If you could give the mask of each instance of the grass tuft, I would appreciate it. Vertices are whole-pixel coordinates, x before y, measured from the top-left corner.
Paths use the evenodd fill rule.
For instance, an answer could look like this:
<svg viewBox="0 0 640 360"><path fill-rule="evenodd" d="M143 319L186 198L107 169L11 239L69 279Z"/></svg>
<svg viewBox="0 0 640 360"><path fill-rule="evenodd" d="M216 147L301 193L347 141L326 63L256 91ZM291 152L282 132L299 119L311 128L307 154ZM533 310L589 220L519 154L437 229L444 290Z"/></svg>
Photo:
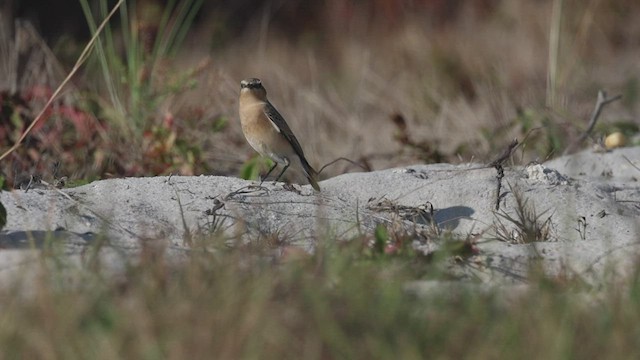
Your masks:
<svg viewBox="0 0 640 360"><path fill-rule="evenodd" d="M522 193L511 187L511 193L513 194L515 202L515 215L511 215L505 210L495 213L497 217L493 227L495 231L495 238L501 241L517 244L527 244L535 242L551 241L553 228L551 219L552 215L547 216L549 209L539 213L533 205L529 204L528 199L524 197Z"/></svg>

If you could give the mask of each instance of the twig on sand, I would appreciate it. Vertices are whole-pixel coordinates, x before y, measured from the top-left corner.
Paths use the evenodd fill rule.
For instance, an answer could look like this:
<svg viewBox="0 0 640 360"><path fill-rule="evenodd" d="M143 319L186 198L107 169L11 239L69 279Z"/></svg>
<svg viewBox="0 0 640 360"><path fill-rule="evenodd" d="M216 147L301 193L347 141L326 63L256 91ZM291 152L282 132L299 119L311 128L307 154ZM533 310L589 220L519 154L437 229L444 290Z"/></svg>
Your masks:
<svg viewBox="0 0 640 360"><path fill-rule="evenodd" d="M519 143L517 139L514 139L504 151L493 161L487 165L495 168L497 172L496 178L497 180L496 203L495 210L499 210L501 195L500 197L502 183L501 182L504 176L504 169L502 165L506 159L508 159Z"/></svg>

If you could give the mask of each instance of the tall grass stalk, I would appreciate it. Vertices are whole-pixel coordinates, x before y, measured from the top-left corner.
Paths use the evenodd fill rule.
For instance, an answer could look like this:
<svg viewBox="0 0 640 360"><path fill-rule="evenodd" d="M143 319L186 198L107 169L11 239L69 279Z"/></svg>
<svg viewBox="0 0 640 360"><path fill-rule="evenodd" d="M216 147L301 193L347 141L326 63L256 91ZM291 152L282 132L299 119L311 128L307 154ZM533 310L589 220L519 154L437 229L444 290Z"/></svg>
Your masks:
<svg viewBox="0 0 640 360"><path fill-rule="evenodd" d="M560 47L560 43L562 19L562 12L564 0L554 0L552 7L550 27L549 40L548 68L547 87L547 106L554 107L556 103L558 80L558 67Z"/></svg>
<svg viewBox="0 0 640 360"><path fill-rule="evenodd" d="M108 95L111 116L107 116L127 135L139 137L155 115L159 104L167 96L167 91L158 87L156 81L159 63L175 54L180 47L192 25L194 18L205 0L171 0L164 4L162 12L158 19L153 19L155 29L151 30L154 34L153 43L150 50L145 45L147 40L141 32L141 19L146 14L140 14L135 0L126 1L120 12L120 24L118 29L108 26L97 45L96 58L101 74L102 84ZM107 0L100 0L96 9L92 8L88 0L80 0L86 18L91 31L95 31L95 13L98 17L107 10Z"/></svg>
<svg viewBox="0 0 640 360"><path fill-rule="evenodd" d="M11 148L6 151L0 156L0 160L2 160L18 148L33 129L41 120L46 112L57 98L71 79L85 62L87 60L98 41L98 37L109 25L109 21L114 14L121 5L124 0L119 0L110 11L106 11L103 19L99 26L95 27L92 37L81 53L73 67L62 82L48 99L43 107L31 123L14 144Z"/></svg>

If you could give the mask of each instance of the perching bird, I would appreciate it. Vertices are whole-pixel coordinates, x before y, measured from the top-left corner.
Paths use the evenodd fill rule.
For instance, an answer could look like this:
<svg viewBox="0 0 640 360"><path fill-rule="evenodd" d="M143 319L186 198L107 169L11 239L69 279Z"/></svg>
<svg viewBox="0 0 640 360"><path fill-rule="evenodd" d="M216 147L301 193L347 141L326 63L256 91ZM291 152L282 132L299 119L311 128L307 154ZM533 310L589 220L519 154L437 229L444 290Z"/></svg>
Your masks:
<svg viewBox="0 0 640 360"><path fill-rule="evenodd" d="M240 81L241 88L239 102L239 113L243 132L251 147L262 155L271 158L275 163L264 178L268 177L278 164L283 165L283 169L276 179L274 183L278 181L292 163L294 168L301 169L311 185L317 191L321 191L317 181L318 174L309 164L297 139L284 119L267 98L267 93L260 80L256 78L250 78Z"/></svg>

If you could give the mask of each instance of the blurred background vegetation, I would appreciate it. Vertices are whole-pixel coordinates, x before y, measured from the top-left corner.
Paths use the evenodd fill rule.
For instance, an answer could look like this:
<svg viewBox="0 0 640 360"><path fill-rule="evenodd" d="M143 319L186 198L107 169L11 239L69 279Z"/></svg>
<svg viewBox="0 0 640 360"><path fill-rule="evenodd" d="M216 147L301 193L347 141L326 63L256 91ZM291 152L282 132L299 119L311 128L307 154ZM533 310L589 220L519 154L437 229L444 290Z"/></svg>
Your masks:
<svg viewBox="0 0 640 360"><path fill-rule="evenodd" d="M550 0L526 1L488 0L391 0L257 1L127 0L102 35L89 61L19 149L0 165L9 186L17 186L36 177L52 181L63 177L75 184L110 177L180 174L256 175L246 167L260 164L240 133L236 101L240 79L252 77L262 78L272 101L288 120L316 168L344 155L371 170L413 163L475 161L487 162L515 138L522 140L531 129L537 128L513 159L518 163L558 156L585 128L599 88L624 95L624 100L608 106L587 146L599 143L605 134L620 130L633 139L638 130L638 85L640 41L640 2L629 0L606 1ZM116 1L99 0L21 1L5 0L0 7L0 133L4 149L13 144L69 70L99 23ZM324 178L360 169L341 162L322 173Z"/></svg>
<svg viewBox="0 0 640 360"><path fill-rule="evenodd" d="M7 185L19 187L38 178L71 185L109 177L207 174L255 176L256 157L242 136L236 111L240 79L252 77L262 78L272 101L287 119L316 168L343 155L371 169L430 162L487 162L517 137L521 140L536 127L512 159L516 164L559 155L586 128L599 88L625 97L607 107L585 147L596 146L604 135L620 130L637 144L640 37L640 3L635 0L382 0L267 1L128 0L109 24L90 58L21 146L0 164ZM600 284L588 284L570 269L549 277L532 259L530 280L517 286L493 289L460 282L446 270L453 264L478 268L467 256L475 251L471 237L455 240L452 247L427 258L413 250L412 237L382 227L353 239L318 237L318 248L311 256L286 248L274 259L274 249L287 241L279 235L232 244L215 234L195 239L186 262L169 262L160 241L141 241L141 252L115 276L99 261L100 244L76 265L50 240L30 269L38 276L15 276L15 284L0 287L3 309L0 321L0 345L6 358L178 358L341 358L639 358L640 266L626 280L615 276ZM0 4L0 137L3 151L15 143L69 71L98 24L116 0L3 0ZM361 169L342 163L325 170L323 178Z"/></svg>

